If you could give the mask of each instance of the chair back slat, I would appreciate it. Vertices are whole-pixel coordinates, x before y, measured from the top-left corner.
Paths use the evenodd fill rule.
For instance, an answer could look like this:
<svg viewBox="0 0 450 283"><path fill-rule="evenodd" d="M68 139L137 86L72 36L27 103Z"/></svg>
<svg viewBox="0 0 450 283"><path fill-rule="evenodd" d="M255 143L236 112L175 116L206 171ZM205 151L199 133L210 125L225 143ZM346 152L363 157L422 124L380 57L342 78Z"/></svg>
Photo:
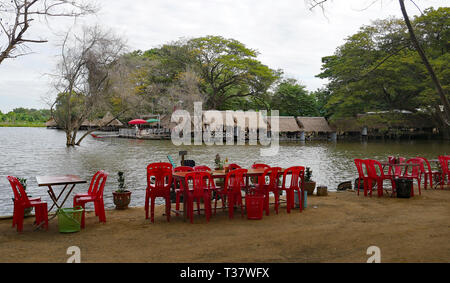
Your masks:
<svg viewBox="0 0 450 283"><path fill-rule="evenodd" d="M191 184L191 188L188 188L189 192L196 198L203 197L205 193L211 190L214 190L215 188L214 182L212 176L210 172L204 171L194 171L187 174L186 173L185 179L185 183L189 187Z"/></svg>
<svg viewBox="0 0 450 283"><path fill-rule="evenodd" d="M22 185L18 179L18 178L12 176L8 176L7 178L10 183L11 186L14 194L14 198L15 202L18 202L25 206L31 206L30 201L27 195L25 190Z"/></svg>
<svg viewBox="0 0 450 283"><path fill-rule="evenodd" d="M152 163L147 166L147 193L149 193L158 196L162 196L170 193L170 189L172 184L172 165L169 163Z"/></svg>
<svg viewBox="0 0 450 283"><path fill-rule="evenodd" d="M224 188L225 192L229 192L231 191L236 193L241 192L241 188L246 185L245 184L244 175L249 171L246 169L234 169L236 170L229 171L226 176L225 181Z"/></svg>
<svg viewBox="0 0 450 283"><path fill-rule="evenodd" d="M207 166L201 165L197 165L199 166L196 166L192 169L195 171L207 171L211 172L212 170Z"/></svg>
<svg viewBox="0 0 450 283"><path fill-rule="evenodd" d="M179 166L174 168L174 172L191 172L195 170L191 167L187 166Z"/></svg>
<svg viewBox="0 0 450 283"><path fill-rule="evenodd" d="M302 188L304 184L304 179L305 167L301 166L294 166L296 167L292 167L288 168L284 171L282 185L282 189L293 189L298 190L302 189ZM289 187L286 186L287 178L288 175L292 176L291 177L290 183Z"/></svg>

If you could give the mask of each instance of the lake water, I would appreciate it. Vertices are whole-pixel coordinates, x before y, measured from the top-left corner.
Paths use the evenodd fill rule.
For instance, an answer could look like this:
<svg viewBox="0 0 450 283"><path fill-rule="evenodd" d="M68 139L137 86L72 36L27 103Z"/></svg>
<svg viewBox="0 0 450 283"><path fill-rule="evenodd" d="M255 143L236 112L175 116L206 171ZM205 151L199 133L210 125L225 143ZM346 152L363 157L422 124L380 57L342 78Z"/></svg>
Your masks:
<svg viewBox="0 0 450 283"><path fill-rule="evenodd" d="M35 176L42 175L78 174L89 182L93 174L100 169L105 169L109 174L104 194L106 208L113 208L112 193L117 187L117 171L124 171L127 184L132 193L131 206L143 206L146 186L146 166L153 162L168 162L167 155L171 155L176 163L180 163L179 150L188 150L187 159L193 159L198 164L214 167L214 158L218 152L222 158L228 157L230 163L236 163L247 169L255 162L268 164L272 166L287 167L298 165L310 167L313 171L313 178L317 183L328 186L328 190L336 190L338 183L356 179L357 173L353 162L353 158L373 158L386 161L388 155L399 155L407 157L421 156L435 160L439 154L450 154L450 143L446 141L416 141L356 142L341 141L331 142L281 143L279 154L274 157L260 157L260 146L175 146L169 141L157 141L111 138L103 140L96 140L88 136L80 147L70 148L65 147L65 132L41 128L0 128L0 216L12 215L12 190L5 176L11 175L28 179L28 192L34 197L39 197L52 204L45 187L37 187ZM73 194L87 191L88 184L76 185ZM65 203L69 207L72 203L72 197ZM57 193L59 188L55 187Z"/></svg>

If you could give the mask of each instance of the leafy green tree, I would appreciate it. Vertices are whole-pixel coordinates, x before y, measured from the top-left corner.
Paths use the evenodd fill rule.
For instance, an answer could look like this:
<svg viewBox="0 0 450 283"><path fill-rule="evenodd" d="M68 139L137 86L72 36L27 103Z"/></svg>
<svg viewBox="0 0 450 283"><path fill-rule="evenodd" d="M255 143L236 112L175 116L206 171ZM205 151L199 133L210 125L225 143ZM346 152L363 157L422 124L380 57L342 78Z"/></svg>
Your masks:
<svg viewBox="0 0 450 283"><path fill-rule="evenodd" d="M440 95L436 91L427 69L418 53L414 49L409 38L404 22L398 19L376 20L372 25L360 27L359 32L347 38L345 44L337 48L334 55L322 58L322 71L317 77L329 79L327 87L331 94L324 108L333 118L351 116L370 111L392 110L397 109L416 112L420 109L427 112L435 118L436 124L445 133L446 127L441 118L436 115L436 109L441 103ZM450 38L446 29L449 25L448 21L450 13L450 8L439 8L437 11L428 8L423 15L414 19L413 23L418 36L428 54L429 59L441 81L445 89L449 89L448 68L450 61L447 42Z"/></svg>
<svg viewBox="0 0 450 283"><path fill-rule="evenodd" d="M320 116L322 116L328 118L330 115L329 110L326 109L326 106L331 96L331 92L326 88L320 88L313 92L312 93L312 94L315 98L317 102L317 108L319 112Z"/></svg>
<svg viewBox="0 0 450 283"><path fill-rule="evenodd" d="M280 72L272 70L256 59L258 53L238 41L217 36L208 36L187 40L180 40L144 52L140 51L133 52L131 56L144 58L145 66L136 73L136 92L155 104L156 112L166 110L170 108L167 104L183 106L186 110L193 99L205 102L205 108L222 110L227 109L241 109L245 108L266 109L268 104L263 102L267 97L269 87L278 79ZM185 89L186 78L191 78L188 82L191 90L180 94L180 87ZM159 109L156 105L164 107Z"/></svg>
<svg viewBox="0 0 450 283"><path fill-rule="evenodd" d="M286 79L281 82L277 87L272 98L271 108L279 110L281 116L319 116L319 112L317 106L317 102L314 95L309 94L305 86L299 84L296 80L292 79Z"/></svg>
<svg viewBox="0 0 450 283"><path fill-rule="evenodd" d="M247 48L243 43L233 39L226 39L220 36L207 36L189 40L188 43L194 53L196 66L202 79L200 86L200 90L206 98L206 103L207 107L215 109L223 110L226 103L234 99L256 97L260 97L264 95L272 84L279 78L279 72L271 69L256 59L259 53L255 50Z"/></svg>

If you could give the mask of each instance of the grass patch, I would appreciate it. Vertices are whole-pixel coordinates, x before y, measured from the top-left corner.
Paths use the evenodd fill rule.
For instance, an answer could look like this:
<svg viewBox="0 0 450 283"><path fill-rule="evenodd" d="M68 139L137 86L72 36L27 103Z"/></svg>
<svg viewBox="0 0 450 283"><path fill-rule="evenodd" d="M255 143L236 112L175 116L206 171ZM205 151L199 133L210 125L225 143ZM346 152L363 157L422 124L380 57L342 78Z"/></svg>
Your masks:
<svg viewBox="0 0 450 283"><path fill-rule="evenodd" d="M0 127L45 127L45 123L29 123L23 122L25 123L0 123Z"/></svg>

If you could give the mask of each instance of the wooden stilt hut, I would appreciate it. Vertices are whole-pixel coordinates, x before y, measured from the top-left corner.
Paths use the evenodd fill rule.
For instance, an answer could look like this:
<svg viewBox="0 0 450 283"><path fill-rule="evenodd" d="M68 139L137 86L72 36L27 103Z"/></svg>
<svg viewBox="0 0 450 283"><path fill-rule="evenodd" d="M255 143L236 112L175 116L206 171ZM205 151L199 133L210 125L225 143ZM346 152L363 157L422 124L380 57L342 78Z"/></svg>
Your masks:
<svg viewBox="0 0 450 283"><path fill-rule="evenodd" d="M336 139L335 130L331 128L327 121L324 117L297 117L297 121L301 129L302 135L301 140L327 140L331 139L334 140Z"/></svg>

